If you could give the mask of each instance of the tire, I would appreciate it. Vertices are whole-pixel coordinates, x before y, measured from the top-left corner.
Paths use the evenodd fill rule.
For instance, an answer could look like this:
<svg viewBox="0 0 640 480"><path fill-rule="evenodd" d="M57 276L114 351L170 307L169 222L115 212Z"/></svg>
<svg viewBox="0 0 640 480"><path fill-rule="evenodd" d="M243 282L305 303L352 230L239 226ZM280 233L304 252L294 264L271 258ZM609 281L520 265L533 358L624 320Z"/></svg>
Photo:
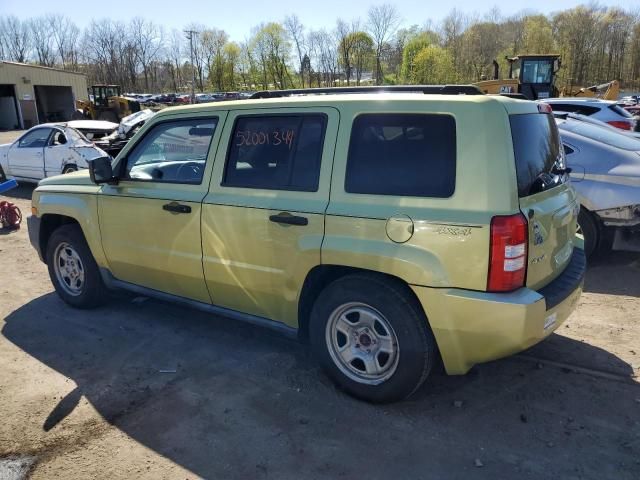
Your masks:
<svg viewBox="0 0 640 480"><path fill-rule="evenodd" d="M57 293L65 302L74 307L84 309L94 308L104 303L108 293L102 281L99 270L79 225L75 224L68 224L60 227L53 232L47 244L46 257L49 275Z"/></svg>
<svg viewBox="0 0 640 480"><path fill-rule="evenodd" d="M115 111L109 110L105 110L101 112L100 112L97 119L100 120L109 121L115 123L119 123L119 120L117 115Z"/></svg>
<svg viewBox="0 0 640 480"><path fill-rule="evenodd" d="M77 109L72 113L71 120L83 120L87 119L88 115L85 114L83 110L79 109Z"/></svg>
<svg viewBox="0 0 640 480"><path fill-rule="evenodd" d="M64 167L62 171L62 174L66 174L78 171L78 169L76 165L68 165Z"/></svg>
<svg viewBox="0 0 640 480"><path fill-rule="evenodd" d="M413 394L427 378L438 357L436 342L421 307L411 295L405 290L405 286L375 274L364 273L343 277L330 284L320 293L313 306L310 319L310 339L313 351L325 371L344 391L360 399L376 403L383 403L401 400Z"/></svg>
<svg viewBox="0 0 640 480"><path fill-rule="evenodd" d="M596 216L583 207L581 207L578 219L578 232L582 234L584 238L585 254L588 258L594 258L600 255L605 254L611 250L613 239L612 232L603 225Z"/></svg>

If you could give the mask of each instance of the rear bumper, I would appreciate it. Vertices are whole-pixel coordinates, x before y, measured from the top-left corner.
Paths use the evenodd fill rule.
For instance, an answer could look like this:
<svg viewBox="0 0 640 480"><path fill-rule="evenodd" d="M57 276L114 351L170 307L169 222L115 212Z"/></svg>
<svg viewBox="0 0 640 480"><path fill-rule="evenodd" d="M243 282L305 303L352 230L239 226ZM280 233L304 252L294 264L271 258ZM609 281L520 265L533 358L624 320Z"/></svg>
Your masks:
<svg viewBox="0 0 640 480"><path fill-rule="evenodd" d="M586 260L582 249L575 248L570 262L563 273L548 285L539 291L523 288L513 292L501 294L455 289L440 289L412 286L426 313L435 336L447 374L464 374L475 364L501 358L526 349L546 338L566 320L575 308L581 294L586 270Z"/></svg>

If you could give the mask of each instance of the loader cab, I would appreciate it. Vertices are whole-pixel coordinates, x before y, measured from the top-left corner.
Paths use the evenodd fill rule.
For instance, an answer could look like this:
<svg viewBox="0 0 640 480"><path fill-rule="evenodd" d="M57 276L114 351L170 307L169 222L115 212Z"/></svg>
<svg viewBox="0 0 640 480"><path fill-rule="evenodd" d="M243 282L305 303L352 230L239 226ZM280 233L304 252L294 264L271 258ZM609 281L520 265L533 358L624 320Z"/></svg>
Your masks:
<svg viewBox="0 0 640 480"><path fill-rule="evenodd" d="M554 84L555 76L560 67L560 59L558 55L523 55L519 56L507 58L510 66L509 79L519 80L519 92L531 100L544 99L557 96L558 92Z"/></svg>
<svg viewBox="0 0 640 480"><path fill-rule="evenodd" d="M120 87L117 85L93 85L91 89L95 105L99 107L105 108L109 108L109 97L120 97Z"/></svg>

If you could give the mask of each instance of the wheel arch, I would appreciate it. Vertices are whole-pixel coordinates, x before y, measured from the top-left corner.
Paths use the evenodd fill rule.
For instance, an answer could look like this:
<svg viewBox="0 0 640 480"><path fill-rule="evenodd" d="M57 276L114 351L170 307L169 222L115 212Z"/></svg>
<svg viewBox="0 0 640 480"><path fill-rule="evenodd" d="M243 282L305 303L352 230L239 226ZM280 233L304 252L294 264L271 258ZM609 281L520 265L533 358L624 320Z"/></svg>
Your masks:
<svg viewBox="0 0 640 480"><path fill-rule="evenodd" d="M50 213L42 215L38 242L41 253L45 257L49 240L54 231L64 225L75 224L80 225L78 221L75 218L59 214Z"/></svg>
<svg viewBox="0 0 640 480"><path fill-rule="evenodd" d="M33 196L32 203L38 210L37 216L40 221L38 237L38 245L44 260L46 261L46 248L51 235L56 229L65 224L78 224L87 243L99 267L107 267L106 259L103 253L97 211L97 196L90 194L74 194L36 189Z"/></svg>
<svg viewBox="0 0 640 480"><path fill-rule="evenodd" d="M378 271L342 265L322 264L315 267L309 271L304 281L299 298L298 307L298 336L301 341L306 343L309 339L309 322L310 316L315 300L323 289L333 282L348 275L359 274L366 274L385 282L393 284L409 297L423 315L428 323L428 316L418 298L413 290L406 281L394 275Z"/></svg>

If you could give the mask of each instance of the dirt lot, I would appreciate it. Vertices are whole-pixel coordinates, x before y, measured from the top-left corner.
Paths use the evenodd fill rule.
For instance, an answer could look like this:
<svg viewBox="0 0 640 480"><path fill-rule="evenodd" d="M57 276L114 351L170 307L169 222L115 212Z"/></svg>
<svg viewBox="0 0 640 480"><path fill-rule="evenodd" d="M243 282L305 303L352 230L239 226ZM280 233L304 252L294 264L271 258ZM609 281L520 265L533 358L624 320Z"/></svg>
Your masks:
<svg viewBox="0 0 640 480"><path fill-rule="evenodd" d="M362 403L337 391L312 360L306 347L261 329L144 298L121 295L108 305L92 312L70 309L54 294L45 268L29 245L26 228L0 235L0 444L0 478L20 478L28 469L31 478L171 478L267 478L530 479L640 479L640 255L617 253L590 267L580 307L560 330L546 341L523 354L477 367L465 377L433 376L411 400L383 407ZM31 188L21 187L9 196L27 213L30 209Z"/></svg>

